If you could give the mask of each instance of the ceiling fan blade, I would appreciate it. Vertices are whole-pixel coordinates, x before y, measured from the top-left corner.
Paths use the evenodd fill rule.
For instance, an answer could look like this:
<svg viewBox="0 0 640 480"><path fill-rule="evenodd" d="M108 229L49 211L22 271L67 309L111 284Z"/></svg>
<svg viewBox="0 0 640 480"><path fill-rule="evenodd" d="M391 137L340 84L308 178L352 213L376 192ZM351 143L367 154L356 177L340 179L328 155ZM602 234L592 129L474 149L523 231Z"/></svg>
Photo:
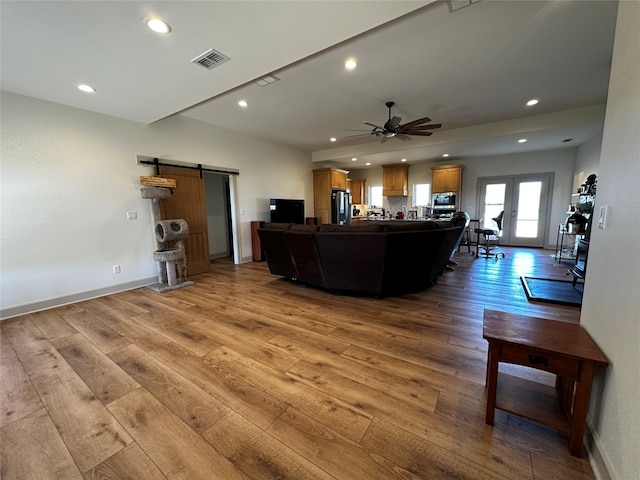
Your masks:
<svg viewBox="0 0 640 480"><path fill-rule="evenodd" d="M411 139L411 137L407 135L402 133L398 133L395 137L403 141L410 141Z"/></svg>
<svg viewBox="0 0 640 480"><path fill-rule="evenodd" d="M381 142L379 143L383 144L381 143L386 143L388 141L389 137L388 138L385 134L385 136L383 136Z"/></svg>
<svg viewBox="0 0 640 480"><path fill-rule="evenodd" d="M397 127L398 127L401 121L401 117L394 116L389 120L385 123L384 128L387 130L393 130Z"/></svg>
<svg viewBox="0 0 640 480"><path fill-rule="evenodd" d="M430 136L434 133L433 132L425 131L413 131L409 133L410 135L425 136Z"/></svg>
<svg viewBox="0 0 640 480"><path fill-rule="evenodd" d="M421 124L430 122L432 120L428 117L423 117L425 118L418 119L407 123L401 126L406 128L409 127L409 128L414 127Z"/></svg>
<svg viewBox="0 0 640 480"><path fill-rule="evenodd" d="M344 131L355 131L370 132L370 130L368 129L344 129Z"/></svg>
<svg viewBox="0 0 640 480"><path fill-rule="evenodd" d="M383 130L383 128L369 122L363 121L361 121L361 123L371 126L378 129Z"/></svg>
<svg viewBox="0 0 640 480"><path fill-rule="evenodd" d="M398 132L403 133L411 134L413 132L417 132L434 129L441 128L442 124L434 124L430 125L427 125L415 127L407 129L403 127L398 127Z"/></svg>

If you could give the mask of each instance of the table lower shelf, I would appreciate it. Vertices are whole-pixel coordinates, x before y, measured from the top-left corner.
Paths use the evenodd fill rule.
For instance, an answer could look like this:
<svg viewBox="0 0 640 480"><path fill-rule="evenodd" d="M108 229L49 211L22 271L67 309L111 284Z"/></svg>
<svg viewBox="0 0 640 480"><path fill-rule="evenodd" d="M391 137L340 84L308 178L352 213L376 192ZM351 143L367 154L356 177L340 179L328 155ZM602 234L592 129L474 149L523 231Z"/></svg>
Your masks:
<svg viewBox="0 0 640 480"><path fill-rule="evenodd" d="M498 373L496 403L496 408L551 428L565 434L570 432L570 423L556 394L555 388L528 380L502 373Z"/></svg>

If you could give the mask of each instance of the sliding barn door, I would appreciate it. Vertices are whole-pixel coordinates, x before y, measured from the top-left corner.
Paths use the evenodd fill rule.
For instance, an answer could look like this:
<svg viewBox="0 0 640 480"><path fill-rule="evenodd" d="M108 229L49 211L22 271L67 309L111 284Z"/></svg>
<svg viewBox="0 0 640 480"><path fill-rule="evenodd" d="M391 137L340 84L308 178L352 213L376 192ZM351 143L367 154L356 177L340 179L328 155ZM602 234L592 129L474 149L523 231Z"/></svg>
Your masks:
<svg viewBox="0 0 640 480"><path fill-rule="evenodd" d="M193 275L209 271L210 266L204 182L198 170L168 167L160 167L160 176L167 178L175 179L177 185L171 197L160 201L161 214L163 219L184 219L189 227L189 236L184 242L187 259L187 275Z"/></svg>

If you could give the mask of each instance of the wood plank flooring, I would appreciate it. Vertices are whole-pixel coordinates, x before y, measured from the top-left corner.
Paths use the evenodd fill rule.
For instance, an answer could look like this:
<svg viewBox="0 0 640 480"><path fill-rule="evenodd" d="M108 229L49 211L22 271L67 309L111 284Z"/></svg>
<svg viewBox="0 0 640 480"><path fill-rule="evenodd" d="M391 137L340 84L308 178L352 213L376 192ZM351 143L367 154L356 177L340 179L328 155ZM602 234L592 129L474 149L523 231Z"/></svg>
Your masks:
<svg viewBox="0 0 640 480"><path fill-rule="evenodd" d="M506 259L478 259L463 251L455 256L460 265L442 275L437 284L421 293L381 299L348 296L300 286L269 274L266 263L255 262L236 266L225 260L212 263L210 272L192 277L196 285L164 294L141 288L11 319L2 323L1 460L2 479L214 479L293 480L456 479L573 480L594 478L587 459L569 456L566 436L498 411L494 428L484 424L486 343L482 338L482 310L486 308L578 322L579 308L528 302L518 278L522 275L564 279L567 265L555 265L549 250L504 248ZM506 365L503 372L548 383L550 375Z"/></svg>

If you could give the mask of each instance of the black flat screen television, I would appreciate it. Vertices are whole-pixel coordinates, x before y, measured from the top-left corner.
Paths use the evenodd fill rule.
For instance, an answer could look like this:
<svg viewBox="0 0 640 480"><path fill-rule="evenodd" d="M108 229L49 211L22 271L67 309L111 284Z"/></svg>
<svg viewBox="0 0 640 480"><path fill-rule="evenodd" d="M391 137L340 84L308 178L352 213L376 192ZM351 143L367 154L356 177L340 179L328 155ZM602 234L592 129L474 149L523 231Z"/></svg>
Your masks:
<svg viewBox="0 0 640 480"><path fill-rule="evenodd" d="M305 213L304 200L288 199L270 199L270 222L305 224Z"/></svg>

